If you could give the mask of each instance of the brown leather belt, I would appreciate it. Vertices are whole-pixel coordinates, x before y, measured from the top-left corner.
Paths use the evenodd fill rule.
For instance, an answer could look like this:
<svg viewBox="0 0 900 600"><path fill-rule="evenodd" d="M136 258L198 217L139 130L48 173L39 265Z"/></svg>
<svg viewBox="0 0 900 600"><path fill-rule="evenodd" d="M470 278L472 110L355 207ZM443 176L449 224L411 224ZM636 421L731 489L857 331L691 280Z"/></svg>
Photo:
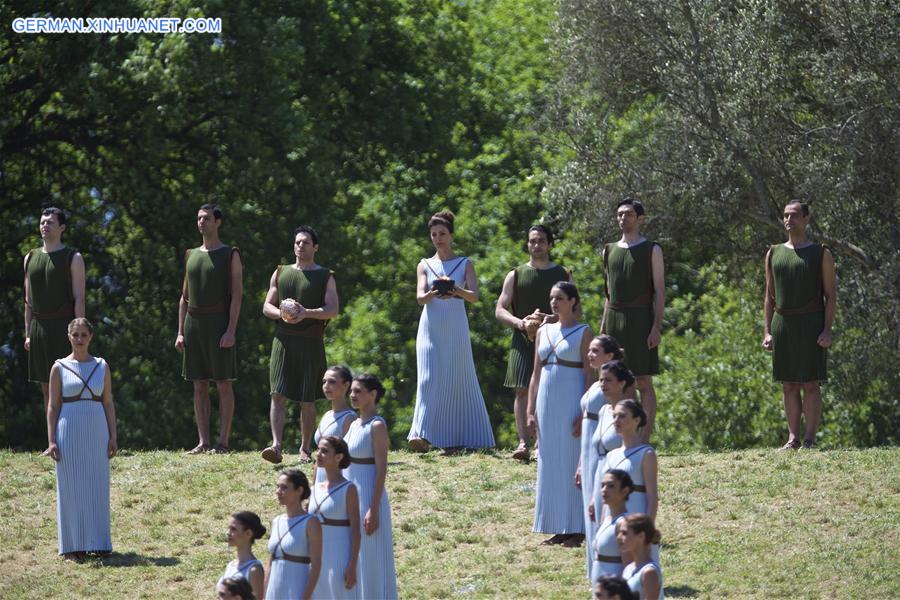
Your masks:
<svg viewBox="0 0 900 600"><path fill-rule="evenodd" d="M354 464L375 464L375 460L374 457L364 458L357 458L350 456L350 462Z"/></svg>
<svg viewBox="0 0 900 600"><path fill-rule="evenodd" d="M84 400L89 401L102 402L102 396L93 396L88 398L84 398L76 396L72 396L66 397L62 397L62 402L65 403L74 402Z"/></svg>
<svg viewBox="0 0 900 600"><path fill-rule="evenodd" d="M645 485L635 485L632 491L646 493L647 489Z"/></svg>
<svg viewBox="0 0 900 600"><path fill-rule="evenodd" d="M824 310L824 303L821 297L812 300L805 305L800 307L787 309L783 308L775 307L775 312L780 315L785 316L790 316L813 313Z"/></svg>
<svg viewBox="0 0 900 600"><path fill-rule="evenodd" d="M291 555L286 553L282 555L284 556L272 557L272 560L285 560L291 562L303 564L310 564L311 562L310 557L304 556Z"/></svg>
<svg viewBox="0 0 900 600"><path fill-rule="evenodd" d="M349 527L350 523L349 519L331 519L323 517L321 519L322 524L325 525L339 527Z"/></svg>
<svg viewBox="0 0 900 600"><path fill-rule="evenodd" d="M584 418L589 419L587 420L598 421L599 417L597 413L585 412L584 414Z"/></svg>
<svg viewBox="0 0 900 600"><path fill-rule="evenodd" d="M325 327L313 327L301 330L285 328L278 326L275 333L294 337L315 338L324 338Z"/></svg>
<svg viewBox="0 0 900 600"><path fill-rule="evenodd" d="M227 308L227 303L221 302L214 305L206 306L199 306L195 307L189 306L187 310L190 315L194 316L201 315L218 314L226 312Z"/></svg>
<svg viewBox="0 0 900 600"><path fill-rule="evenodd" d="M599 562L613 563L617 564L621 564L622 560L621 556L612 556L596 554L594 559Z"/></svg>
<svg viewBox="0 0 900 600"><path fill-rule="evenodd" d="M33 312L31 316L34 319L40 321L65 318L70 320L74 318L74 312L73 308L69 306L66 306L51 312L41 313Z"/></svg>
<svg viewBox="0 0 900 600"><path fill-rule="evenodd" d="M570 361L562 359L557 358L554 363L550 363L546 360L542 360L541 363L542 366L546 366L549 364L556 364L560 366L575 368L583 368L583 363L581 362Z"/></svg>

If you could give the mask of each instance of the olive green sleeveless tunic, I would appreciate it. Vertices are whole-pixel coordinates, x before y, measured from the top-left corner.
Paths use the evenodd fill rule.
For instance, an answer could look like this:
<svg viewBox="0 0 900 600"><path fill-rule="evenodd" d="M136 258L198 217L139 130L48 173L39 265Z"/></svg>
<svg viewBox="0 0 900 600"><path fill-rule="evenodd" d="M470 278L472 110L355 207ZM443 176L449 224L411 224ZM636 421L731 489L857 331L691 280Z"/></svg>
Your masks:
<svg viewBox="0 0 900 600"><path fill-rule="evenodd" d="M30 251L25 274L28 279L31 295L32 318L28 334L30 338L30 349L28 354L29 381L48 383L50 370L55 361L68 355L72 351L67 336L68 323L74 318L74 296L72 292L71 273L71 261L77 251L71 248L66 247L47 254L40 248Z"/></svg>
<svg viewBox="0 0 900 600"><path fill-rule="evenodd" d="M608 308L603 332L615 338L624 351L626 364L635 376L659 374L658 348L647 349L647 340L654 321L653 309L652 252L655 242L646 240L628 248L623 248L614 243L605 245L605 265Z"/></svg>
<svg viewBox="0 0 900 600"><path fill-rule="evenodd" d="M521 319L537 310L550 314L549 294L554 284L560 281L568 281L570 277L569 271L558 265L543 270L524 264L515 268L513 298L510 313ZM513 329L507 369L504 386L510 388L528 388L533 370L535 347L523 331Z"/></svg>
<svg viewBox="0 0 900 600"><path fill-rule="evenodd" d="M324 345L324 331L328 321L315 319L304 319L293 325L279 320L273 341L270 362L270 390L292 400L303 402L313 402L322 396L321 384L326 368L326 357ZM324 304L328 281L335 274L328 269L299 270L292 265L279 266L277 277L278 303L287 298L293 298L307 308L321 308Z"/></svg>
<svg viewBox="0 0 900 600"><path fill-rule="evenodd" d="M773 379L780 382L800 383L827 380L826 368L827 350L817 345L817 340L824 328L824 304L821 272L824 247L816 243L796 250L781 244L771 247L770 261L775 295L775 311L770 328L773 341Z"/></svg>
<svg viewBox="0 0 900 600"><path fill-rule="evenodd" d="M188 313L184 325L185 347L183 357L183 375L186 380L207 380L224 381L236 379L237 365L236 346L220 348L219 343L228 326L230 305L230 265L233 253L240 250L229 245L207 252L198 247L188 251L186 263Z"/></svg>

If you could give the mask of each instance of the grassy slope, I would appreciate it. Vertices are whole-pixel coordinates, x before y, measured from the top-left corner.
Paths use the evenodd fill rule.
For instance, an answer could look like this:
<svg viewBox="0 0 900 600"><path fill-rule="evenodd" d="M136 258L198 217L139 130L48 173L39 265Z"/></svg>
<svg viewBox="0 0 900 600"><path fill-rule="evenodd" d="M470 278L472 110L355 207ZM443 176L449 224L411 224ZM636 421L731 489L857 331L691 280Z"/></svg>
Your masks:
<svg viewBox="0 0 900 600"><path fill-rule="evenodd" d="M670 597L806 597L879 598L900 597L900 583L892 574L900 563L896 534L900 529L900 448L784 454L758 450L720 454L698 454L661 457L661 528L666 593ZM79 565L63 562L56 556L55 477L49 458L0 451L0 544L0 598L211 598L214 583L231 556L223 538L228 513L239 508L257 511L267 523L278 510L272 494L276 470L249 453L188 458L169 452L138 453L114 459L112 500L114 555ZM394 452L390 457L389 490L392 502L399 583L403 597L587 597L587 584L582 575L583 550L539 547L540 536L530 533L535 465L519 465L498 455L476 454L450 458ZM265 544L258 541L257 554L265 559Z"/></svg>

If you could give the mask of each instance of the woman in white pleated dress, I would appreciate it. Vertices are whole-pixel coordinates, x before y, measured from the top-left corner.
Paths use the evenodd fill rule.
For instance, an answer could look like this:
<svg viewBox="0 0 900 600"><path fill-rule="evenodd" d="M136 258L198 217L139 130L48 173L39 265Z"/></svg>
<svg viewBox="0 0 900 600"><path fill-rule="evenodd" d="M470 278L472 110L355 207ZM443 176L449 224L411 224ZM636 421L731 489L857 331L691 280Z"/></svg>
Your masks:
<svg viewBox="0 0 900 600"><path fill-rule="evenodd" d="M360 599L357 569L360 544L360 520L357 487L343 476L342 471L350 465L350 454L345 441L338 436L330 435L319 439L316 461L318 472L325 475L324 481L314 484L308 510L319 519L322 526L323 545L321 574L313 597L324 599Z"/></svg>
<svg viewBox="0 0 900 600"><path fill-rule="evenodd" d="M660 533L655 527L653 519L645 514L630 514L617 525L617 542L623 555L630 555L631 561L624 568L622 574L632 592L638 600L664 600L662 570L659 562L652 557L652 547L660 544Z"/></svg>
<svg viewBox="0 0 900 600"><path fill-rule="evenodd" d="M264 584L264 568L262 562L257 559L251 550L255 541L262 538L267 531L257 514L250 511L239 511L232 514L230 519L226 537L229 546L235 547L237 557L229 563L217 583L217 590L226 578L242 578L247 580L254 595L261 598L265 589Z"/></svg>
<svg viewBox="0 0 900 600"><path fill-rule="evenodd" d="M599 412L606 403L600 382L594 382L581 398L581 410L580 457L575 476L575 484L581 489L585 527L586 540L592 540L596 531L596 523L589 510L594 489L594 478L597 467L598 457L592 446L593 437L598 426ZM615 339L608 335L602 334L591 339L587 354L587 360L592 369L600 370L602 365L614 359L622 359L623 353ZM590 579L592 559L589 542L586 546L586 576Z"/></svg>
<svg viewBox="0 0 900 600"><path fill-rule="evenodd" d="M352 404L359 412L359 418L352 423L345 439L350 455L350 465L344 472L345 477L356 485L359 496L360 525L362 529L359 564L359 585L361 598L397 599L397 587L393 543L391 510L385 486L389 442L387 426L383 418L377 414L377 402L383 396L385 389L378 378L369 374L360 374L353 379L350 395Z"/></svg>
<svg viewBox="0 0 900 600"><path fill-rule="evenodd" d="M451 453L463 448L494 447L494 437L475 369L465 302L476 303L479 298L478 283L473 264L468 258L456 256L452 250L454 214L448 210L433 215L428 224L431 240L436 250L435 255L420 262L417 268L417 302L423 306L416 341L417 377L417 394L412 424L407 438L412 451L425 451L434 446Z"/></svg>
<svg viewBox="0 0 900 600"><path fill-rule="evenodd" d="M533 525L533 532L554 534L543 544L561 544L572 547L580 545L584 538L585 528L582 497L572 477L577 468L580 454L581 407L580 400L593 381L595 375L586 357L592 335L590 327L579 322L576 315L580 300L576 286L570 282L562 281L553 286L550 293L550 309L558 316L558 322L544 325L538 330L535 347L535 364L530 384L527 411L527 425L533 435L535 430L539 448L537 471L535 513Z"/></svg>
<svg viewBox="0 0 900 600"><path fill-rule="evenodd" d="M276 488L276 498L286 511L273 519L268 546L270 556L265 585L265 599L270 600L310 600L320 577L322 549L322 528L319 521L306 510L303 503L311 496L311 488L305 474L295 468L281 472L278 478Z"/></svg>
<svg viewBox="0 0 900 600"><path fill-rule="evenodd" d="M331 403L331 410L327 411L322 417L314 435L315 444L318 448L320 440L327 436L333 435L343 439L352 422L358 417L348 404L348 395L353 373L345 365L336 365L327 369L323 377L322 388L325 398ZM325 480L325 472L316 466L315 483L319 483Z"/></svg>
<svg viewBox="0 0 900 600"><path fill-rule="evenodd" d="M59 553L70 560L80 560L86 552L109 553L112 549L110 527L110 460L117 452L116 419L112 395L110 370L105 360L88 354L93 332L92 324L86 318L76 318L69 323L68 332L72 353L54 363L51 369L49 387L50 401L47 414L48 434L48 447L44 454L56 460Z"/></svg>

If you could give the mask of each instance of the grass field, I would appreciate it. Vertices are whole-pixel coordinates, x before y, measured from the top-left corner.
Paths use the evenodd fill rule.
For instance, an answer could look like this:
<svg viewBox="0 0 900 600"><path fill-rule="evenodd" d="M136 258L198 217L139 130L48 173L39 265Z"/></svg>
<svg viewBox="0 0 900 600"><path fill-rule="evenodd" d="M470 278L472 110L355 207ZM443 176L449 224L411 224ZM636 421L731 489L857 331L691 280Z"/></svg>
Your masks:
<svg viewBox="0 0 900 600"><path fill-rule="evenodd" d="M779 453L765 450L660 457L660 528L663 534L662 558L666 596L675 598L900 598L900 448ZM113 555L75 564L59 560L56 549L55 478L51 460L32 454L0 452L0 544L0 599L99 598L212 598L214 583L232 556L223 539L229 513L240 508L257 511L267 525L278 510L273 494L276 470L252 453L191 457L169 452L124 453L113 461L112 483ZM388 485L393 510L395 547L400 593L405 598L587 598L589 590L583 572L583 549L538 546L542 536L530 533L533 505L535 464L525 465L504 458L505 454L480 453L449 457L391 452ZM266 561L265 539L256 544L257 556Z"/></svg>

